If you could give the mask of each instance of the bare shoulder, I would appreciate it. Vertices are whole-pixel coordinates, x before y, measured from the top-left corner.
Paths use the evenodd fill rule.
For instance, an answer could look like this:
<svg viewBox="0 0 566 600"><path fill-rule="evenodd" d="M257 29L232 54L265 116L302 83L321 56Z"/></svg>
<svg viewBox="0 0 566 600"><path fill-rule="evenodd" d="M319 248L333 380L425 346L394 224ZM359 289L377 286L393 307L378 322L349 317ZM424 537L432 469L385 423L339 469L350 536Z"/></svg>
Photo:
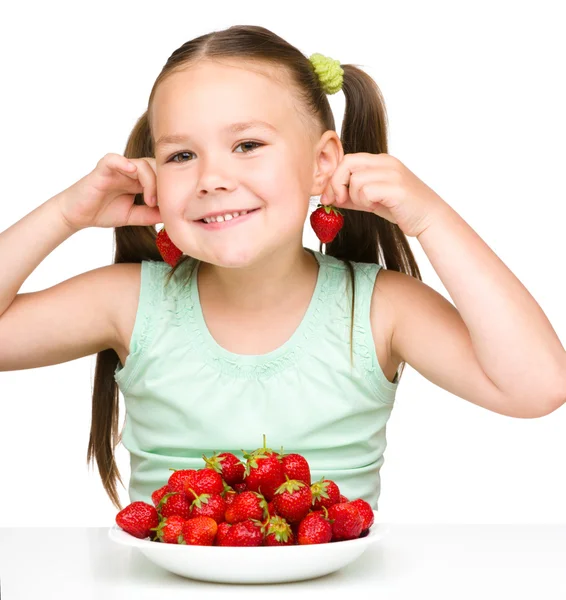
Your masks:
<svg viewBox="0 0 566 600"><path fill-rule="evenodd" d="M394 373L399 365L404 359L396 346L395 333L399 334L400 323L407 318L409 313L415 313L415 306L423 305L441 296L420 280L406 273L383 268L379 271L375 284L372 298L371 309L372 325L375 340L385 346L387 359Z"/></svg>
<svg viewBox="0 0 566 600"><path fill-rule="evenodd" d="M375 281L370 308L370 319L377 358L383 372L388 380L392 383L401 362L400 358L395 356L392 344L395 322L395 315L394 306L399 287L402 283L404 277L409 277L402 273L381 268Z"/></svg>

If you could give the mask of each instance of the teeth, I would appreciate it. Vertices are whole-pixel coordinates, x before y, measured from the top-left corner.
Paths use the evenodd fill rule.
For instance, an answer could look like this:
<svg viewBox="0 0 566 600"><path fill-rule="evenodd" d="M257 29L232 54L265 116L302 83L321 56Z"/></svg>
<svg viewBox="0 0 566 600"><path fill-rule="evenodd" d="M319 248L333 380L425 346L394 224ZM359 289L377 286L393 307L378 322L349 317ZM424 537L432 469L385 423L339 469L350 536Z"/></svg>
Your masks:
<svg viewBox="0 0 566 600"><path fill-rule="evenodd" d="M224 215L220 215L217 217L206 218L203 220L207 223L228 221L241 215L245 215L249 211L243 211L239 213L237 212L232 213L228 213Z"/></svg>

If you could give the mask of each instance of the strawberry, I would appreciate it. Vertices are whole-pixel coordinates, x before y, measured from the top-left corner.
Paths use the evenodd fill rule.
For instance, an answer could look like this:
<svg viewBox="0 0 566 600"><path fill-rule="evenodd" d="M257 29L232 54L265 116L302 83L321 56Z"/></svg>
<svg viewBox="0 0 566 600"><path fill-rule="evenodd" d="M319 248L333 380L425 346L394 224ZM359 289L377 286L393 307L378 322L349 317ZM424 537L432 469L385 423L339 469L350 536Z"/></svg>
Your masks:
<svg viewBox="0 0 566 600"><path fill-rule="evenodd" d="M177 544L182 543L182 526L187 521L178 515L172 515L172 516L161 519L158 526L152 529L152 530L156 532L156 537L160 542L172 544Z"/></svg>
<svg viewBox="0 0 566 600"><path fill-rule="evenodd" d="M155 507L157 507L158 506L160 501L166 493L170 491L167 483L160 488L154 491L151 495L152 501Z"/></svg>
<svg viewBox="0 0 566 600"><path fill-rule="evenodd" d="M311 476L309 464L305 458L299 454L295 453L290 454L282 454L282 462L284 474L290 479L302 481L309 486L311 485Z"/></svg>
<svg viewBox="0 0 566 600"><path fill-rule="evenodd" d="M165 262L174 267L182 255L182 251L176 247L170 239L166 231L164 226L157 234L155 242L157 247Z"/></svg>
<svg viewBox="0 0 566 600"><path fill-rule="evenodd" d="M227 508L230 506L238 495L238 494L233 488L229 487L224 489L226 490L220 495L224 498L224 500Z"/></svg>
<svg viewBox="0 0 566 600"><path fill-rule="evenodd" d="M192 502L190 518L194 518L198 516L207 516L213 518L218 523L225 521L226 502L220 494L201 494Z"/></svg>
<svg viewBox="0 0 566 600"><path fill-rule="evenodd" d="M266 499L261 494L254 492L248 490L238 495L226 510L225 515L225 520L229 523L234 524L249 519L263 520L269 516Z"/></svg>
<svg viewBox="0 0 566 600"><path fill-rule="evenodd" d="M311 487L313 499L312 511L320 510L323 506L327 508L339 502L340 502L340 490L336 483L331 480L321 478L320 480L312 484Z"/></svg>
<svg viewBox="0 0 566 600"><path fill-rule="evenodd" d="M362 530L368 529L374 522L375 516L370 504L366 501L360 498L359 498L349 503L355 506L358 510L362 518Z"/></svg>
<svg viewBox="0 0 566 600"><path fill-rule="evenodd" d="M217 455L216 452L210 459L203 455L207 469L210 468L220 473L225 482L230 486L233 486L234 484L243 482L245 467L241 460L232 453L227 452L223 452Z"/></svg>
<svg viewBox="0 0 566 600"><path fill-rule="evenodd" d="M299 545L317 544L330 542L332 538L332 526L329 520L323 516L322 512L313 512L306 515L306 517L299 523L297 539Z"/></svg>
<svg viewBox="0 0 566 600"><path fill-rule="evenodd" d="M242 450L246 459L245 477L245 481L248 490L254 491L262 493L265 498L268 502L272 500L275 494L275 491L285 480L281 456L265 446L265 435L264 437L264 447L258 449L251 453L248 453Z"/></svg>
<svg viewBox="0 0 566 600"><path fill-rule="evenodd" d="M339 502L342 503L346 503L350 501L347 497L341 494L340 493L340 497Z"/></svg>
<svg viewBox="0 0 566 600"><path fill-rule="evenodd" d="M344 217L342 211L330 205L326 205L318 204L316 210L311 213L310 222L313 229L319 240L324 243L332 242L342 227L344 222Z"/></svg>
<svg viewBox="0 0 566 600"><path fill-rule="evenodd" d="M117 513L115 520L116 524L123 530L134 537L144 539L150 536L152 528L157 527L159 522L159 516L155 507L142 501L134 501Z"/></svg>
<svg viewBox="0 0 566 600"><path fill-rule="evenodd" d="M277 514L286 519L287 522L292 523L300 522L306 516L310 509L312 501L312 494L310 486L301 481L287 479L276 491L273 501Z"/></svg>
<svg viewBox="0 0 566 600"><path fill-rule="evenodd" d="M215 545L219 546L223 545L223 541L225 537L232 525L224 521L218 524Z"/></svg>
<svg viewBox="0 0 566 600"><path fill-rule="evenodd" d="M210 546L214 545L215 540L218 528L216 521L213 518L205 516L198 516L198 517L187 519L183 525L182 530L183 543L189 545L197 545Z"/></svg>
<svg viewBox="0 0 566 600"><path fill-rule="evenodd" d="M263 544L265 546L280 546L295 545L295 538L291 526L284 518L277 516L272 516L265 527L265 532Z"/></svg>
<svg viewBox="0 0 566 600"><path fill-rule="evenodd" d="M173 491L184 492L184 487L185 481L192 478L196 472L196 469L181 469L179 470L169 469L174 471L171 475L168 480L169 491Z"/></svg>
<svg viewBox="0 0 566 600"><path fill-rule="evenodd" d="M345 503L340 503L332 505L328 510L328 516L332 523L332 541L338 541L354 539L359 537L362 531L363 520L357 508L349 502Z"/></svg>
<svg viewBox="0 0 566 600"><path fill-rule="evenodd" d="M237 483L233 485L234 490L239 494L240 493L247 490L247 486L245 482L245 481L241 483Z"/></svg>
<svg viewBox="0 0 566 600"><path fill-rule="evenodd" d="M169 517L175 515L177 515L185 519L190 518L190 500L181 492L167 492L160 501L157 507L157 510L161 517Z"/></svg>
<svg viewBox="0 0 566 600"><path fill-rule="evenodd" d="M186 496L192 500L202 494L221 494L224 490L224 483L220 474L212 469L206 468L197 470L197 471L194 475L186 480L184 489Z"/></svg>
<svg viewBox="0 0 566 600"><path fill-rule="evenodd" d="M233 524L227 532L219 545L226 546L261 546L263 542L263 535L261 525L249 519Z"/></svg>

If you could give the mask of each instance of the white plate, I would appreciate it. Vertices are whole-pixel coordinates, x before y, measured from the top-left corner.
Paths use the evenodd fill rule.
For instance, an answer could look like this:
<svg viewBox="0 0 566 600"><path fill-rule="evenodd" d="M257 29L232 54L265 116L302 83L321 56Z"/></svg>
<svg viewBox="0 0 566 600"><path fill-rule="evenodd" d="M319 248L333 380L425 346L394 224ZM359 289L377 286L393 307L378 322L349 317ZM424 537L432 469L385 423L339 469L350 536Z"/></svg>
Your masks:
<svg viewBox="0 0 566 600"><path fill-rule="evenodd" d="M333 572L351 563L363 553L369 545L382 539L389 529L386 525L377 522L377 511L374 512L376 520L365 537L352 540L308 545L243 547L219 546L182 545L151 541L147 538L142 540L127 533L115 524L109 530L109 538L114 542L139 549L152 562L167 570L182 576L205 581L221 583L275 583L299 581L319 577Z"/></svg>

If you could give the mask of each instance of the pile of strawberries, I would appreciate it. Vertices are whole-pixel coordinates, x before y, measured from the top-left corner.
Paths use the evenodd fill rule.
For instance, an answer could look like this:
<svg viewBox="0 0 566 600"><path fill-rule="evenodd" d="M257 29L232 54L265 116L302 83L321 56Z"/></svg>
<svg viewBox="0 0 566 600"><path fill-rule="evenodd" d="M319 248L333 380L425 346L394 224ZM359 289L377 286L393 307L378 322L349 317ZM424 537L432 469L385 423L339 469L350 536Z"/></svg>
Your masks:
<svg viewBox="0 0 566 600"><path fill-rule="evenodd" d="M121 529L138 538L164 543L218 546L271 546L317 544L349 540L367 535L374 520L374 514L369 503L362 499L351 501L341 494L337 483L324 478L312 484L309 464L301 454L278 453L266 447L264 435L264 446L250 453L243 451L244 462L230 452L215 453L210 459L203 455L205 468L173 470L166 484L151 494L153 505L140 501L133 502L117 513L116 522Z"/></svg>

